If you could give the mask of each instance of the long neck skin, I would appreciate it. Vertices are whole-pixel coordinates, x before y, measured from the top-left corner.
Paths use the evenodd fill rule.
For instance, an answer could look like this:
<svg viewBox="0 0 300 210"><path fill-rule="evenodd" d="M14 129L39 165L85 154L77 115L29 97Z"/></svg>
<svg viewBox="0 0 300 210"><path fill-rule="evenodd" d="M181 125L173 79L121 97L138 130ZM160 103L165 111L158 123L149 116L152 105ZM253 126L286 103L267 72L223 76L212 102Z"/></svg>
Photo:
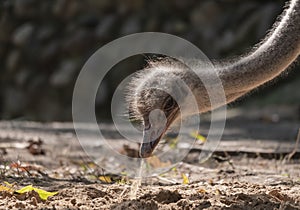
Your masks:
<svg viewBox="0 0 300 210"><path fill-rule="evenodd" d="M220 77L223 84L227 100L228 103L241 96L251 90L276 77L282 72L297 58L300 53L300 0L291 0L289 3L289 7L285 9L280 21L274 25L274 28L269 36L263 41L261 45L249 54L244 56L238 60L222 64L216 65L217 72Z"/></svg>

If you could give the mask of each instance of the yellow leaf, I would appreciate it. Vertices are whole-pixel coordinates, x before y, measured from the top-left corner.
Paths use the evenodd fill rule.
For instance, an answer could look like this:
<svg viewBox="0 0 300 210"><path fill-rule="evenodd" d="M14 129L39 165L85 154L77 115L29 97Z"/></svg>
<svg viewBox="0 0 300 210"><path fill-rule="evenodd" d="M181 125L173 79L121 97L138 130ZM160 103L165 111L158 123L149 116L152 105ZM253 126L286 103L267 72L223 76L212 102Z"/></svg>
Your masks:
<svg viewBox="0 0 300 210"><path fill-rule="evenodd" d="M123 176L128 176L128 173L124 171L122 171L121 174Z"/></svg>
<svg viewBox="0 0 300 210"><path fill-rule="evenodd" d="M112 181L111 177L109 176L100 176L99 179L100 180L105 183L111 183Z"/></svg>
<svg viewBox="0 0 300 210"><path fill-rule="evenodd" d="M0 186L0 191L13 192L15 191L12 189L12 188L1 185Z"/></svg>
<svg viewBox="0 0 300 210"><path fill-rule="evenodd" d="M177 148L178 140L177 138L173 138L168 140L170 148L172 149L176 149Z"/></svg>
<svg viewBox="0 0 300 210"><path fill-rule="evenodd" d="M10 187L13 187L15 185L13 184L12 184L6 181L4 181L4 184Z"/></svg>
<svg viewBox="0 0 300 210"><path fill-rule="evenodd" d="M33 188L35 192L37 192L42 200L47 200L49 196L52 196L57 194L59 192L49 192L41 189L35 188Z"/></svg>
<svg viewBox="0 0 300 210"><path fill-rule="evenodd" d="M204 143L205 141L206 143L206 138L197 132L194 132L190 133L191 136Z"/></svg>
<svg viewBox="0 0 300 210"><path fill-rule="evenodd" d="M28 192L33 191L33 186L31 185L27 185L29 186L26 186L20 189L21 190L16 190L16 192L22 194Z"/></svg>
<svg viewBox="0 0 300 210"><path fill-rule="evenodd" d="M183 182L181 183L185 184L189 184L189 179L187 175L183 173L182 174Z"/></svg>
<svg viewBox="0 0 300 210"><path fill-rule="evenodd" d="M16 184L12 184L8 182L4 181L2 185L0 185L0 191L2 191L11 192L11 193L15 191L14 189L14 185Z"/></svg>
<svg viewBox="0 0 300 210"><path fill-rule="evenodd" d="M127 183L125 179L123 177L122 179L117 181L117 183L121 185L125 185Z"/></svg>
<svg viewBox="0 0 300 210"><path fill-rule="evenodd" d="M41 189L35 188L31 185L27 185L29 186L26 186L22 188L21 189L16 191L18 193L22 194L27 192L34 191L39 194L40 198L43 200L47 200L48 197L51 196L55 195L59 192L49 192Z"/></svg>

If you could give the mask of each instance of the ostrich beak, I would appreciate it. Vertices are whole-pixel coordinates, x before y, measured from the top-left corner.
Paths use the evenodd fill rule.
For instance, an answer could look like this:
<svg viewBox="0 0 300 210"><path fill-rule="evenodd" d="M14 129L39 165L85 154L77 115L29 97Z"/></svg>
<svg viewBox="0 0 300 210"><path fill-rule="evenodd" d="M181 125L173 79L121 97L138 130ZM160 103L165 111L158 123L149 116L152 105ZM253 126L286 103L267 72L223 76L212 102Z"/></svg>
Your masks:
<svg viewBox="0 0 300 210"><path fill-rule="evenodd" d="M142 158L146 158L150 157L161 139L164 135L166 131L176 118L177 116L177 110L174 110L173 112L168 115L166 121L160 120L151 121L150 125L149 121L145 121L145 127L143 131L143 140L140 149L140 157Z"/></svg>
<svg viewBox="0 0 300 210"><path fill-rule="evenodd" d="M144 129L143 134L143 141L141 145L140 152L140 157L145 158L150 157L155 148L158 144L164 133L162 131L160 135L150 127L149 129Z"/></svg>

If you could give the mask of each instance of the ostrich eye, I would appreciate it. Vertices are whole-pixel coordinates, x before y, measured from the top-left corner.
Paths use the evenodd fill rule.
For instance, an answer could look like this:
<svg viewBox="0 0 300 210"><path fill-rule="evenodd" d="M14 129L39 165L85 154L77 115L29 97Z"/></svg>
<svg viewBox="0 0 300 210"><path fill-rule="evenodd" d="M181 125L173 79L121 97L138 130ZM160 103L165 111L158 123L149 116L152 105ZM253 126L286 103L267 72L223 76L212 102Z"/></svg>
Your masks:
<svg viewBox="0 0 300 210"><path fill-rule="evenodd" d="M171 110L175 107L176 103L176 101L170 96L165 100L164 107L164 111L168 111L167 112Z"/></svg>

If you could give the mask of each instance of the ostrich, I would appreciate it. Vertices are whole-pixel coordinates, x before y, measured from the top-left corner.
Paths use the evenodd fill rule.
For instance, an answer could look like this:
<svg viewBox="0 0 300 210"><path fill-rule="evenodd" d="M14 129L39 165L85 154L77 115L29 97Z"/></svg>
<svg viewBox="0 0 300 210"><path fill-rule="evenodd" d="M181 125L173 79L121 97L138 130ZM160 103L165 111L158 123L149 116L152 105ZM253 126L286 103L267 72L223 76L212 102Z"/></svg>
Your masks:
<svg viewBox="0 0 300 210"><path fill-rule="evenodd" d="M172 77L180 77L190 88L198 104L198 113L203 113L211 110L217 107L211 107L209 98L203 85L194 72L190 70L187 66L173 59L168 58L155 61L150 61L148 67L140 71L133 80L128 97L130 105L130 111L133 117L140 119L143 123L143 139L140 150L140 157L145 158L149 157L170 125L180 117L180 110L176 100L164 91L152 88L158 81L163 87L171 89L175 86L172 83ZM226 100L225 104L219 104L219 106L224 105L233 101L261 85L271 80L280 75L290 65L296 60L300 52L300 0L291 0L281 16L280 20L274 24L273 28L267 37L260 43L259 47L255 47L248 53L233 61L214 63L216 72L222 83L224 89ZM164 129L149 120L151 112L157 109L161 110L164 113L166 121ZM205 69L198 68L197 71L209 74ZM162 131L157 136L157 129ZM184 103L189 103L183 99Z"/></svg>

